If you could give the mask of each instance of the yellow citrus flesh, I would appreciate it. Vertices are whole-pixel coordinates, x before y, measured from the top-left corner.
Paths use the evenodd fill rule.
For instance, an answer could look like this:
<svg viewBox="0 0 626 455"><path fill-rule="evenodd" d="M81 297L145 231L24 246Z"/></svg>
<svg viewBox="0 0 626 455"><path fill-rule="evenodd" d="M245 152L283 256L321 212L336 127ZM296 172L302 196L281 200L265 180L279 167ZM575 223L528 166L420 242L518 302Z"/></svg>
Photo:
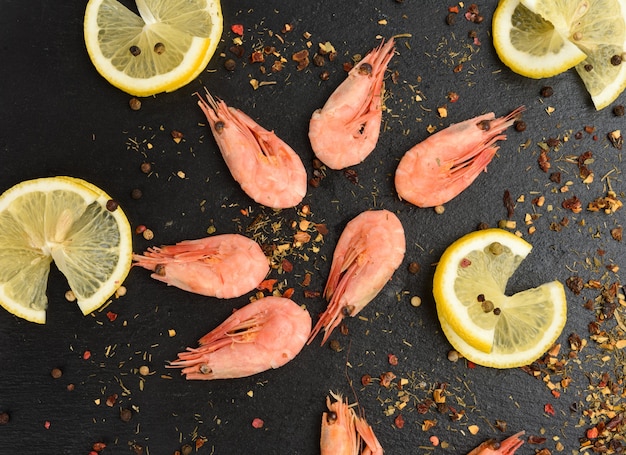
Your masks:
<svg viewBox="0 0 626 455"><path fill-rule="evenodd" d="M532 78L545 78L559 74L573 67L584 60L586 56L576 45L564 38L554 26L539 15L531 11L518 0L501 0L493 16L492 29L494 47L500 59L515 72L524 76Z"/></svg>
<svg viewBox="0 0 626 455"><path fill-rule="evenodd" d="M136 0L139 16L115 0L88 0L84 21L84 35L87 51L98 72L113 85L130 94L137 96L148 96L163 92L171 92L189 83L202 72L214 54L222 33L223 21L219 0Z"/></svg>
<svg viewBox="0 0 626 455"><path fill-rule="evenodd" d="M130 225L122 209L108 210L106 206L111 199L106 193L90 183L71 177L54 177L26 181L15 185L0 196L0 298L0 304L12 314L33 322L45 323L47 302L46 290L50 265L52 260L65 276L83 314L88 314L103 305L120 286L130 270L132 255L132 238Z"/></svg>
<svg viewBox="0 0 626 455"><path fill-rule="evenodd" d="M454 348L471 361L481 365L499 368L508 368L531 363L547 351L559 336L566 322L567 305L563 286L557 281L552 282L508 296L505 293L507 282L522 261L529 253L532 247L529 243L509 232L499 229L488 229L471 233L459 239L447 248L437 266L434 277L433 292L439 317L444 333Z"/></svg>

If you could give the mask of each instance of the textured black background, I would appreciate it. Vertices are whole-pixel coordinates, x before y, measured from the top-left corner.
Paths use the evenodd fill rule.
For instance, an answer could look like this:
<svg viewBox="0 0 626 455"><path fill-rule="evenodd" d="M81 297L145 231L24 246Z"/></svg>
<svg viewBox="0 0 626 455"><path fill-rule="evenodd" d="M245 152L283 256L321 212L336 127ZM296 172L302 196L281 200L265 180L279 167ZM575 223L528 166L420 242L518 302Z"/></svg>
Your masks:
<svg viewBox="0 0 626 455"><path fill-rule="evenodd" d="M294 300L307 305L314 319L326 307L322 299L304 299L300 285L304 272L312 272L311 290L322 291L336 242L346 222L368 208L386 208L397 213L407 233L407 257L391 281L357 319L347 321L349 335L334 335L344 349L339 352L313 344L285 367L244 379L208 382L188 382L164 364L248 301L248 295L228 302L192 295L151 280L146 270L132 270L125 283L129 293L87 318L63 298L68 284L56 270L50 274L48 324L37 326L0 311L0 411L10 412L11 421L0 429L0 453L86 454L97 440L107 443L106 453L131 453L130 444L139 444L151 455L170 454L198 436L208 440L198 453L318 454L321 415L328 390L339 391L360 404L388 454L465 453L488 437L502 438L522 429L547 439L544 444L523 446L518 453L529 454L538 448L554 449L557 437L569 453L577 449L588 423L570 404L585 401L587 387L598 372L613 372L613 364L598 362L591 346L580 364L568 362L573 384L556 400L543 382L518 369L501 371L447 361L449 346L439 328L431 292L433 265L447 245L484 222L494 226L507 215L502 201L504 190L526 201L517 203L513 220L535 248L509 284L512 292L574 275L611 282L620 277L605 273L604 264L622 265L624 246L610 238L609 230L623 222L623 212L612 215L586 212L576 215L561 209L561 201L575 194L586 204L607 192L607 172L614 190L623 192L622 154L607 142L606 133L624 125L608 108L597 113L574 71L544 81L521 78L500 63L491 44L490 25L496 1L479 2L483 24L469 23L459 14L455 26L446 25L447 3L434 0L328 1L303 2L238 0L223 2L224 32L215 57L197 80L173 93L144 99L140 112L128 109L129 96L108 84L94 69L84 48L82 19L86 2L4 0L0 22L0 188L4 190L21 181L42 176L71 175L93 182L118 199L133 225L145 224L156 233L151 243L136 235L134 250L204 236L211 225L220 233L243 232L258 213L285 220L285 239L290 221L299 219L294 209L275 214L251 201L232 180L192 95L204 87L283 137L300 155L311 177L313 156L307 137L308 119L345 77L342 64L378 45L379 37L410 33L411 37L397 38L397 54L388 66L398 81L388 80L384 128L375 152L357 167L358 185L336 171L329 172L319 188L310 188L303 203L311 206L313 222L326 223L329 229L318 253L307 251L309 262L292 256L294 271L277 277L296 289ZM440 128L491 110L503 115L525 104L526 132L512 132L489 167L469 189L448 204L443 215L400 202L393 188L393 173L403 153L426 136L428 124ZM404 409L388 417L384 411L398 401L397 388L360 387L361 375L378 376L387 370L409 380L410 401ZM297 72L291 54L306 48L306 31L315 50L318 42L330 41L339 53L335 62ZM585 338L594 314L581 306L598 291L574 295L568 289L569 317L561 342L573 331ZM448 383L448 404L467 413L458 423L433 408L423 415L415 410L438 383ZM571 139L551 155L553 168L563 173L562 185L553 184L537 165L538 142L565 135ZM269 45L288 60L282 73L265 74L247 60L251 51ZM593 152L594 183L582 185L577 166L564 160L588 150ZM228 51L234 37L229 26L243 23L246 56L239 60ZM523 216L537 212L536 234L528 235ZM572 136L587 125L596 126L597 140L587 133L578 141ZM548 226L568 216L571 225L556 233ZM134 408L130 423L120 421L119 408ZM178 145L169 137L172 129L182 130L186 139ZM139 171L143 160L152 162L154 172L148 176ZM238 62L234 73L222 68L226 56ZM540 194L546 197L545 207L533 207L529 201ZM551 99L538 96L544 84L555 88ZM411 276L406 268L413 260L421 265L421 272ZM249 80L277 82L254 91ZM136 370L148 364L153 374L142 379ZM494 428L496 419L509 422L505 434ZM134 201L129 195L134 187L143 190L143 198ZM448 446L433 448L428 439L434 435ZM393 425L399 412L407 422L401 430ZM112 408L104 404L112 393L120 396ZM477 30L480 46L467 37L469 30ZM266 422L262 430L251 427L257 416ZM437 107L448 106L448 118L439 118ZM64 371L56 381L49 374L55 366ZM437 422L433 429L422 431L426 418ZM414 294L424 300L419 308L409 303ZM388 353L398 356L398 366L388 364ZM449 91L460 95L456 104L447 100ZM470 435L467 426L479 425L479 435ZM119 314L113 323L105 316L108 310ZM543 411L548 402L555 408L555 416ZM319 80L322 69L330 72L329 81ZM568 181L573 182L567 194L558 190ZM92 352L89 361L81 357L85 350ZM280 33L288 22L294 31Z"/></svg>

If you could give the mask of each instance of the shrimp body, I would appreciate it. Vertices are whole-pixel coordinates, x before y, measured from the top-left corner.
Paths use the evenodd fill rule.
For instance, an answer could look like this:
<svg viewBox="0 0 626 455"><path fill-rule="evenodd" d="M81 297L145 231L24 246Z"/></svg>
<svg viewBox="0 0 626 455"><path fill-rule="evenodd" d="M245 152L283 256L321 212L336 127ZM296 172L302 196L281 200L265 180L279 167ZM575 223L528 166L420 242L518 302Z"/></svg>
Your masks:
<svg viewBox="0 0 626 455"><path fill-rule="evenodd" d="M525 442L518 438L526 432L521 431L516 434L508 438L501 443L493 439L487 440L477 447L467 454L469 455L511 455Z"/></svg>
<svg viewBox="0 0 626 455"><path fill-rule="evenodd" d="M388 64L394 53L394 42L391 38L387 43L376 48L351 69L346 80L340 84L321 109L315 110L309 123L309 137L314 154L328 167L334 169L342 169L362 162L374 149L379 137L382 115L383 77Z"/></svg>
<svg viewBox="0 0 626 455"><path fill-rule="evenodd" d="M495 118L494 112L486 114L450 126L430 136L410 149L402 158L395 173L395 187L400 198L420 207L431 207L443 204L454 198L469 186L488 165L499 148L496 144L497 141L507 139L503 133L515 120L524 108L520 107L505 117Z"/></svg>
<svg viewBox="0 0 626 455"><path fill-rule="evenodd" d="M405 237L402 225L396 215L386 210L374 210L361 213L347 224L340 237L334 252L328 280L324 290L324 296L330 303L313 330L309 339L309 344L323 327L325 333L322 344L326 342L334 328L338 326L345 316L356 316L380 291L389 280L404 258L405 248Z"/></svg>
<svg viewBox="0 0 626 455"><path fill-rule="evenodd" d="M188 380L205 380L239 378L256 374L274 368L279 368L293 359L303 348L311 328L311 318L308 311L289 299L281 297L268 296L255 301L237 310L221 324L199 340L199 348L189 348L184 352L178 354L178 358L168 366L172 368L182 368L182 372Z"/></svg>
<svg viewBox="0 0 626 455"><path fill-rule="evenodd" d="M362 418L356 415L355 411L343 400L342 396L331 392L334 402L328 396L326 400L328 411L323 413L322 420L320 445L321 449L321 455L383 455L383 450L370 425Z"/></svg>
<svg viewBox="0 0 626 455"><path fill-rule="evenodd" d="M175 245L149 248L143 255L133 254L134 265L153 271L152 278L193 293L220 298L231 298L238 297L256 288L269 272L269 262L258 244L254 241L240 234L223 234L200 239L183 241Z"/></svg>
<svg viewBox="0 0 626 455"><path fill-rule="evenodd" d="M300 158L294 150L273 132L265 129L241 111L227 106L224 101L215 99L207 93L207 100L200 98L198 103L208 119L211 130L223 157L233 177L239 184L245 193L258 203L274 209L294 207L301 202L307 191L307 176L305 168Z"/></svg>

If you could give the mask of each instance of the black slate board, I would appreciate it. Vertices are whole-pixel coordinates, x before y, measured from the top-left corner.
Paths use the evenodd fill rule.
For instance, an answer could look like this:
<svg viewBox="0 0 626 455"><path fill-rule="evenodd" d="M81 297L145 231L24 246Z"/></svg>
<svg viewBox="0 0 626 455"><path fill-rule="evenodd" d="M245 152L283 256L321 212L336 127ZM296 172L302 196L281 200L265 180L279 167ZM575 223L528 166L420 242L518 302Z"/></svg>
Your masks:
<svg viewBox="0 0 626 455"><path fill-rule="evenodd" d="M296 289L294 299L307 305L314 319L326 307L322 299L305 299L300 284L305 272L312 272L311 290L322 291L336 242L346 222L364 210L383 207L397 213L407 233L407 257L391 281L358 318L346 322L350 335L333 334L342 348L339 352L313 344L285 367L235 381L189 382L164 365L248 301L248 296L226 302L194 295L152 281L145 270L133 269L125 282L128 292L101 311L86 317L64 299L67 283L55 269L50 275L48 324L39 327L0 311L0 410L10 413L10 423L0 427L0 453L87 454L95 442L107 443L104 453L132 453L134 443L150 454L170 454L204 436L207 442L196 453L314 454L319 452L320 421L329 389L358 401L388 454L465 453L489 437L503 438L522 429L546 441L537 445L525 444L518 453L527 454L562 443L566 453L574 453L591 422L583 416L589 384L596 385L603 371L616 381L623 373L623 355L609 353L609 362L598 361L594 341L581 356L582 362L567 361L566 374L572 382L556 399L543 381L519 369L500 371L447 360L448 344L439 328L431 292L433 265L448 244L483 223L493 226L508 216L502 198L506 189L517 202L513 221L535 248L509 284L511 292L574 276L613 284L620 277L604 268L609 264L622 265L624 245L612 239L609 230L623 224L623 212L574 214L561 208L562 201L575 194L586 204L606 194L609 182L618 195L623 195L622 152L612 147L605 134L623 127L623 118L614 116L610 107L597 113L573 70L548 80L522 79L499 62L490 40L490 23L496 1L479 2L483 24L468 23L461 8L455 26L446 25L449 4L437 1L409 1L223 2L225 30L216 55L198 80L173 93L144 99L140 112L127 108L130 96L109 85L92 67L83 44L82 19L86 2L29 2L8 0L0 14L1 190L33 177L74 175L102 187L120 202L134 227L144 223L156 233L152 242L136 236L134 250L205 236L210 225L219 233L244 232L258 214L288 223L300 219L295 208L276 214L252 202L232 180L193 96L205 88L276 132L299 153L311 177L313 155L307 137L308 119L345 77L342 64L378 45L380 37L397 36L397 54L389 65L384 126L376 151L363 163L352 168L359 177L356 185L341 172L329 171L318 188L311 187L303 203L311 206L311 221L326 224L330 231L308 261L291 257L295 270L277 277ZM503 115L525 104L526 132L510 131L495 160L470 188L445 206L443 215L399 201L393 188L393 173L403 152L428 135L427 126L442 127L490 111ZM568 290L569 312L560 359L567 356L570 333L589 339L587 327L596 315L582 306L600 291L587 289L577 296ZM297 72L291 54L306 48L309 40L314 52L319 42L331 41L338 53L336 61ZM360 386L362 375L379 376L388 370L410 382L404 387L410 398L405 408L385 415L398 402L398 387ZM272 45L287 60L284 71L267 75L248 60L251 51ZM551 137L570 139L551 154L553 169L562 172L562 184L555 184L538 166L539 143ZM447 383L447 404L466 414L457 422L432 406L422 415L416 406L430 398L434 387ZM594 183L582 185L577 165L566 160L589 150L593 152ZM230 53L232 24L243 24L246 55L239 60ZM535 234L529 236L524 215L537 214ZM237 70L229 72L222 67L225 58L236 58ZM554 87L554 95L546 100L538 95L545 84ZM185 140L176 145L169 135L173 129L184 132ZM122 407L134 410L130 423L119 419ZM152 162L153 173L148 176L139 171L142 161ZM549 228L566 217L571 222L559 232ZM407 271L409 262L418 262L422 269L414 276ZM249 79L274 83L253 90ZM153 374L141 378L138 368L147 364ZM509 423L505 433L495 428L497 419ZM545 206L532 206L531 200L543 194ZM254 417L265 421L262 430L251 427ZM423 298L421 307L410 306L412 295ZM393 422L400 413L406 422L401 430ZM448 117L440 118L436 108L447 105ZM64 376L54 380L49 373L57 366ZM136 187L144 192L138 201L129 196ZM573 139L587 125L597 130ZM388 354L398 356L398 366L389 365ZM112 407L104 403L114 393L119 396ZM425 420L436 421L436 426L424 432ZM460 95L456 103L448 101L449 91ZM477 436L469 433L468 425L481 427ZM106 316L107 310L119 315L112 323ZM436 436L442 444L434 448L429 437ZM281 33L284 24L292 24L293 32ZM467 36L475 29L480 45ZM322 70L330 72L327 82L319 78ZM570 180L570 192L559 191Z"/></svg>

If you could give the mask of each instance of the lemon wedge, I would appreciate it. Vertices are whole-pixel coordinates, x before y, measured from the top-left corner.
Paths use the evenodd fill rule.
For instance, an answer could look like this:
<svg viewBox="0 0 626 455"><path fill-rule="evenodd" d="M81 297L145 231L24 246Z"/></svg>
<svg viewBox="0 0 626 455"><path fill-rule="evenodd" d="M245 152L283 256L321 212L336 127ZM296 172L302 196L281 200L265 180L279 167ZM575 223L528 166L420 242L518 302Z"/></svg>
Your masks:
<svg viewBox="0 0 626 455"><path fill-rule="evenodd" d="M518 0L501 0L494 14L492 22L492 30L494 47L501 61L515 72L526 77L535 78L547 78L561 73L575 66L586 58L586 54L574 44L562 36L551 23L529 9Z"/></svg>
<svg viewBox="0 0 626 455"><path fill-rule="evenodd" d="M494 14L492 26L494 47L500 59L516 73L533 78L551 77L574 67L581 78L597 110L603 109L615 100L626 87L626 65L621 60L626 57L626 0L501 0Z"/></svg>
<svg viewBox="0 0 626 455"><path fill-rule="evenodd" d="M21 182L0 195L0 301L0 305L14 315L36 323L45 323L48 300L46 294L48 276L52 260L65 276L83 314L89 314L104 304L123 282L130 269L132 258L132 238L130 225L122 209L103 191L91 183L72 177L52 177Z"/></svg>
<svg viewBox="0 0 626 455"><path fill-rule="evenodd" d="M139 16L116 0L90 0L87 5L84 20L84 37L87 50L92 62L100 74L113 85L130 94L137 96L148 96L163 92L171 92L189 83L202 72L214 54L222 33L223 21L219 0L136 0Z"/></svg>
<svg viewBox="0 0 626 455"><path fill-rule="evenodd" d="M560 34L581 49L586 55L586 59L576 65L576 71L582 79L587 90L590 94L595 107L599 110L607 106L617 98L626 87L626 62L621 63L626 47L626 0L559 0L521 0L527 7L554 25Z"/></svg>
<svg viewBox="0 0 626 455"><path fill-rule="evenodd" d="M498 368L508 368L526 365L537 359L551 347L560 334L566 322L567 305L563 285L556 280L509 296L505 294L507 282L533 248L529 243L517 236L501 229L488 229L470 233L456 241L445 250L436 268L433 283L433 292L439 317L444 333L454 348L468 359L478 364Z"/></svg>

